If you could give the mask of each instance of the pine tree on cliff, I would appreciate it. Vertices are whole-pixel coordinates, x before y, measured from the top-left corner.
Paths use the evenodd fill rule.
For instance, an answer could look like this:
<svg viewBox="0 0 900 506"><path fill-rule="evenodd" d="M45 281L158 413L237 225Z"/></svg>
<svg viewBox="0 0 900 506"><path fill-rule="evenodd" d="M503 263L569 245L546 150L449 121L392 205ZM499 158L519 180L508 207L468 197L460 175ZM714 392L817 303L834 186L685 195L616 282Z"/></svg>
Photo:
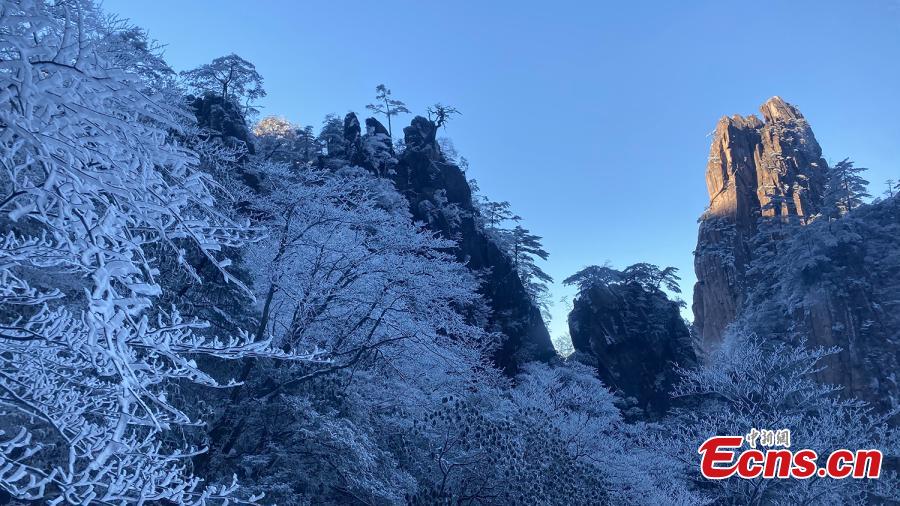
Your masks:
<svg viewBox="0 0 900 506"><path fill-rule="evenodd" d="M655 265L642 262L627 267L622 273L624 283L636 282L648 290L660 290L664 288L673 293L682 293L678 283L681 279L677 274L678 269L670 266L662 269Z"/></svg>
<svg viewBox="0 0 900 506"><path fill-rule="evenodd" d="M387 118L389 134L393 139L391 123L391 118L402 113L411 113L405 103L399 100L391 98L392 92L383 84L379 84L376 88L376 103L369 104L365 107L377 114L382 114Z"/></svg>
<svg viewBox="0 0 900 506"><path fill-rule="evenodd" d="M511 204L507 201L497 202L491 201L487 196L480 196L476 202L481 220L485 229L490 232L495 233L501 230L501 225L505 222L509 221L518 222L522 218L511 211Z"/></svg>
<svg viewBox="0 0 900 506"><path fill-rule="evenodd" d="M885 182L887 189L883 194L886 198L891 198L897 194L898 190L900 190L900 182L893 179L887 179Z"/></svg>
<svg viewBox="0 0 900 506"><path fill-rule="evenodd" d="M830 220L841 217L864 203L864 199L871 196L867 191L868 182L860 174L867 169L860 167L855 167L853 162L848 159L844 159L828 171L828 180L826 184L824 213Z"/></svg>
<svg viewBox="0 0 900 506"><path fill-rule="evenodd" d="M674 294L680 294L681 290L678 282L682 279L677 275L678 269L674 267L661 268L650 263L640 262L627 267L621 271L614 269L608 264L601 266L594 265L586 267L565 279L562 284L578 287L579 294L589 291L593 286L625 285L635 283L648 292L658 292L664 289Z"/></svg>
<svg viewBox="0 0 900 506"><path fill-rule="evenodd" d="M623 272L612 268L608 263L602 266L592 265L584 268L563 280L563 285L576 286L579 292L585 292L595 285L601 285L605 286L614 283L620 283L623 279Z"/></svg>
<svg viewBox="0 0 900 506"><path fill-rule="evenodd" d="M253 101L266 96L266 92L263 88L263 79L253 64L237 55L232 54L214 59L213 61L181 74L188 84L201 93L211 93L233 102L238 105L243 104L243 115L248 116L258 112L252 104Z"/></svg>
<svg viewBox="0 0 900 506"><path fill-rule="evenodd" d="M547 294L549 290L547 284L552 283L553 279L534 262L539 258L546 261L550 255L543 247L540 236L533 234L527 229L519 225L511 230L503 231L508 253L519 276L529 295L535 303L539 305L545 313L548 308Z"/></svg>
<svg viewBox="0 0 900 506"><path fill-rule="evenodd" d="M446 127L447 123L452 116L462 114L454 107L444 105L440 103L437 103L427 108L428 119L434 122L437 128Z"/></svg>

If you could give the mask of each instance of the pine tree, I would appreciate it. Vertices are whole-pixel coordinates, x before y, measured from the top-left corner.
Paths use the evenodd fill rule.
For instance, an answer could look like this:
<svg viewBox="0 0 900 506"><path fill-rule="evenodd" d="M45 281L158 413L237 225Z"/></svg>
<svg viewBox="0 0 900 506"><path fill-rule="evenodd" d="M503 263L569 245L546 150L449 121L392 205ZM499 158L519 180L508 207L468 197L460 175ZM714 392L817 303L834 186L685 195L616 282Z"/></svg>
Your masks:
<svg viewBox="0 0 900 506"><path fill-rule="evenodd" d="M452 116L462 114L454 107L450 106L446 106L440 103L437 103L427 108L428 119L434 122L437 128L446 127L446 124Z"/></svg>
<svg viewBox="0 0 900 506"><path fill-rule="evenodd" d="M343 122L336 114L328 114L323 121L323 125L320 131L318 139L320 145L324 147L329 158L340 158L345 154L346 144L343 134Z"/></svg>
<svg viewBox="0 0 900 506"><path fill-rule="evenodd" d="M266 92L263 88L263 79L252 63L233 53L216 59L211 62L181 74L189 85L201 93L212 93L239 105L243 102L245 116L252 115L258 112L252 105L252 101L266 96Z"/></svg>
<svg viewBox="0 0 900 506"><path fill-rule="evenodd" d="M297 130L295 145L294 150L303 162L308 162L313 160L316 156L320 154L321 148L321 143L317 140L314 129L310 124Z"/></svg>
<svg viewBox="0 0 900 506"><path fill-rule="evenodd" d="M868 182L860 174L867 169L860 167L855 167L853 162L848 159L844 159L828 171L828 180L826 184L824 213L828 218L833 219L841 217L864 203L864 199L871 196L867 191Z"/></svg>
<svg viewBox="0 0 900 506"><path fill-rule="evenodd" d="M594 265L586 267L565 279L562 284L577 286L580 293L586 291L595 285L604 286L634 283L638 284L644 289L650 291L658 291L664 288L670 292L677 294L681 292L678 282L681 278L677 275L678 269L670 266L661 269L653 264L641 262L627 267L621 271L613 268L608 264L601 266Z"/></svg>
<svg viewBox="0 0 900 506"><path fill-rule="evenodd" d="M887 189L884 193L884 197L891 198L898 193L896 192L900 189L900 182L892 179L887 179L885 182Z"/></svg>
<svg viewBox="0 0 900 506"><path fill-rule="evenodd" d="M393 137L392 133L391 118L402 113L411 113L405 103L399 100L391 98L392 92L383 84L379 84L376 88L376 103L369 104L365 107L377 114L382 114L387 118L389 135Z"/></svg>
<svg viewBox="0 0 900 506"><path fill-rule="evenodd" d="M553 282L553 278L540 268L535 262L537 258L547 261L549 254L542 246L541 237L533 234L527 229L517 224L512 230L505 232L508 253L515 269L532 300L541 307L542 311L547 312L549 304L547 297L549 290L547 284Z"/></svg>
<svg viewBox="0 0 900 506"><path fill-rule="evenodd" d="M662 269L655 265L642 262L627 267L622 273L624 283L637 283L648 290L660 290L664 287L671 292L676 293L681 292L678 282L681 278L677 274L678 269L674 267L666 267Z"/></svg>
<svg viewBox="0 0 900 506"><path fill-rule="evenodd" d="M613 268L608 263L602 266L592 265L584 268L563 280L563 285L573 285L577 287L579 292L583 292L598 284L605 286L614 283L620 283L623 278L622 272Z"/></svg>
<svg viewBox="0 0 900 506"><path fill-rule="evenodd" d="M496 231L502 229L502 224L508 221L517 222L522 218L511 211L511 205L508 201L496 202L492 201L484 196L480 196L476 202L480 216L483 221L484 228L490 231Z"/></svg>

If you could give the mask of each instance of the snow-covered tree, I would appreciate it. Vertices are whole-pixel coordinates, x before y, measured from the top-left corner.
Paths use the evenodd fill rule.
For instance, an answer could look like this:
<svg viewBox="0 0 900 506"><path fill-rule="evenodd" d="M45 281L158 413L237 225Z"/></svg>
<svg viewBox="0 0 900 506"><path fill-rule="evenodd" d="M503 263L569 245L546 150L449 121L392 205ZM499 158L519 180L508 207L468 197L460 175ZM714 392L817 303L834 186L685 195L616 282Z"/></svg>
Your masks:
<svg viewBox="0 0 900 506"><path fill-rule="evenodd" d="M681 472L694 477L699 487L712 501L741 504L805 504L809 503L854 504L880 500L896 501L900 491L895 473L885 470L880 480L843 480L811 478L807 480L750 479L703 480L697 469L697 449L702 442L714 435L745 435L753 428L773 430L790 429L792 446L813 449L822 457L839 448L878 448L886 455L896 455L898 450L898 433L888 422L893 413L878 413L861 401L839 396L840 388L818 382L816 376L823 368L823 361L835 353L837 349L807 348L802 344L792 345L751 336L729 342L704 365L692 370L681 370L682 382L675 388L674 395L690 399L690 407L679 408L660 434L658 444L664 453L683 462Z"/></svg>
<svg viewBox="0 0 900 506"><path fill-rule="evenodd" d="M253 133L259 137L270 136L280 140L286 139L295 134L296 127L285 118L276 116L267 116L261 120L254 126Z"/></svg>
<svg viewBox="0 0 900 506"><path fill-rule="evenodd" d="M331 158L340 158L345 154L346 144L343 134L343 123L337 115L329 113L323 121L323 124L319 134L318 139L321 144L325 148L327 155Z"/></svg>
<svg viewBox="0 0 900 506"><path fill-rule="evenodd" d="M569 455L588 468L601 485L609 502L615 504L698 504L700 498L690 490L686 477L673 472L677 464L655 450L645 425L623 423L621 414L616 406L616 399L597 377L597 372L592 368L570 360L563 365L551 366L535 363L525 365L511 394L515 404L540 416L542 423L554 428L564 443Z"/></svg>
<svg viewBox="0 0 900 506"><path fill-rule="evenodd" d="M235 486L207 487L189 471L186 460L203 449L173 444L164 437L174 428L196 425L168 395L172 382L191 382L214 387L223 385L198 367L196 357L213 356L228 359L255 356L314 359L313 355L291 355L270 349L268 339L256 340L248 335L210 337L197 333L206 323L182 316L177 307L161 308L153 303L161 293L160 255L172 256L188 274L200 281L199 271L187 262L188 251L195 251L226 281L240 286L221 250L246 243L255 232L220 212L213 197L214 180L198 169L199 156L181 143L188 114L174 102L145 93L150 89L117 52L109 53L110 32L95 29L105 23L94 4L85 0L53 2L23 0L0 6L0 125L0 206L3 234L0 249L0 488L17 499L77 504L117 504L162 501L200 504L232 493Z"/></svg>
<svg viewBox="0 0 900 506"><path fill-rule="evenodd" d="M842 216L863 204L865 199L871 196L867 191L867 186L869 182L860 175L867 168L857 167L848 159L844 159L828 170L824 200L824 214L831 219Z"/></svg>
<svg viewBox="0 0 900 506"><path fill-rule="evenodd" d="M267 164L261 172L268 188L253 201L254 211L270 232L269 237L257 247L248 261L255 269L260 300L272 302L269 310L263 312L263 320L282 342L329 349L348 358L377 351L379 340L390 342L410 336L424 337L424 328L443 327L443 332L465 334L472 331L452 308L469 306L478 299L472 289L476 279L446 252L454 244L416 227L410 220L406 203L389 183L361 169L347 168L335 173L310 168L295 175L282 165ZM458 283L441 283L454 278Z"/></svg>
<svg viewBox="0 0 900 506"><path fill-rule="evenodd" d="M233 53L228 55L216 58L211 62L181 73L188 85L200 93L211 93L244 107L244 115L249 116L257 112L253 105L254 101L267 95L263 87L263 79L252 63Z"/></svg>
<svg viewBox="0 0 900 506"><path fill-rule="evenodd" d="M253 128L257 143L256 149L259 156L265 161L288 163L292 161L292 151L298 139L298 128L286 119L275 116L268 116L259 121Z"/></svg>
<svg viewBox="0 0 900 506"><path fill-rule="evenodd" d="M105 16L96 28L98 37L97 44L105 55L106 65L110 68L116 68L137 74L140 78L140 83L147 88L150 93L156 93L163 92L166 87L174 87L176 74L166 62L161 54L162 46L151 38L146 31L125 21L109 16Z"/></svg>
<svg viewBox="0 0 900 506"><path fill-rule="evenodd" d="M366 439L373 459L394 459L401 448L392 448L385 436L410 428L381 413L387 403L415 414L431 405L433 392L459 391L480 375L496 374L486 361L497 339L474 325L483 304L477 293L478 279L450 255L453 242L436 237L411 221L407 203L387 181L359 168L347 167L334 171L307 167L295 171L283 164L263 163L257 169L261 190L245 197L256 224L269 230L268 237L247 252L246 264L252 272L261 314L258 333L273 336L284 349L328 349L331 362L271 368L263 362L247 377L253 382L213 426L213 472L225 475L239 457L254 462L268 457L258 449L264 440L267 452L284 457L306 451L303 463L312 458L330 458L338 469L324 469L306 478L292 477L297 488L313 483L325 486L320 499L343 487L381 502L388 496L397 501L396 490L376 492L375 481L396 479L386 475L368 482L348 480L352 470L367 466L355 445ZM346 383L343 389L353 395L350 399L310 387L318 382L337 378ZM297 436L274 440L271 418L283 421ZM295 471L291 460L266 467L277 476ZM328 445L347 452L321 455ZM323 440L310 440L309 433L321 434ZM246 475L252 481L263 480L256 474Z"/></svg>
<svg viewBox="0 0 900 506"><path fill-rule="evenodd" d="M574 346L569 332L565 332L563 333L552 337L552 343L558 355L564 358L567 358L575 352ZM569 311L572 310L570 306Z"/></svg>
<svg viewBox="0 0 900 506"><path fill-rule="evenodd" d="M595 371L576 363L553 366L535 363L524 366L514 388L483 388L479 393L464 392L445 395L439 405L414 422L408 451L414 459L409 468L420 483L418 491L407 500L413 504L457 503L498 504L646 504L690 504L695 496L688 491L683 479L666 474L666 461L640 445L644 428L623 425L612 394L597 380Z"/></svg>
<svg viewBox="0 0 900 506"><path fill-rule="evenodd" d="M547 423L546 412L532 405L520 406L501 398L494 401L468 396L447 395L426 417L415 422L413 436L423 442L415 448L417 467L415 474L421 476L423 482L417 493L408 499L409 504L520 504L524 503L551 504L599 504L610 502L600 474L580 459L571 444L571 434L565 434L558 428Z"/></svg>

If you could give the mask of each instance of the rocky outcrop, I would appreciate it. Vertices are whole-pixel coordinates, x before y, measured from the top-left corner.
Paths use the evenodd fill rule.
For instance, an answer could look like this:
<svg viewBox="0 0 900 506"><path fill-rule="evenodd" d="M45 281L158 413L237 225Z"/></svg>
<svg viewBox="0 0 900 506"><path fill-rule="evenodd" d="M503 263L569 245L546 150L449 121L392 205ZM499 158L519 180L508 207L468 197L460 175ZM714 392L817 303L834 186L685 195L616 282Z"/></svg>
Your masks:
<svg viewBox="0 0 900 506"><path fill-rule="evenodd" d="M900 381L895 372L900 366L900 224L900 196L860 207L843 216L818 215L824 206L825 173L828 168L809 125L797 109L776 96L762 105L762 121L754 116L721 118L714 136L706 176L711 205L701 218L695 265L698 280L694 292L695 329L703 352L714 350L729 334L726 330L730 325L736 337L754 334L767 339L841 350L823 361L825 368L815 374L820 381L841 386L844 395L860 398L886 410L900 405ZM765 234L756 237L761 222L766 224ZM779 216L784 219L759 220Z"/></svg>
<svg viewBox="0 0 900 506"><path fill-rule="evenodd" d="M738 333L744 335L752 333L771 339L827 348L838 347L840 351L824 360L825 369L816 374L823 383L841 385L843 394L865 400L882 409L889 409L900 405L900 379L896 373L900 368L900 197L895 196L886 200L861 207L838 219L818 218L805 226L797 227L778 244L779 255L769 258L748 292L746 305L735 324Z"/></svg>
<svg viewBox="0 0 900 506"><path fill-rule="evenodd" d="M796 108L777 97L773 97L760 107L763 120L753 115L722 117L716 128L706 169L706 179L710 200L709 207L701 218L695 261L696 281L693 305L698 344L703 352L710 352L721 342L725 329L736 317L745 300L747 267L751 259L751 243L760 216L796 216L802 220L817 213L822 202L824 175L827 165L821 154L821 149L804 117Z"/></svg>
<svg viewBox="0 0 900 506"><path fill-rule="evenodd" d="M582 290L576 299L568 319L570 335L576 352L575 357L597 369L600 380L624 399L623 412L629 419L655 419L661 417L672 405L670 393L677 380L675 365L686 367L694 365L696 361L689 330L680 315L678 303L668 299L662 291L645 287L638 283L611 284L607 285L598 283Z"/></svg>
<svg viewBox="0 0 900 506"><path fill-rule="evenodd" d="M257 174L247 169L247 154L255 154L257 148L252 141L250 131L240 107L233 102L213 93L207 93L200 97L188 96L187 101L195 116L198 127L203 131L202 135L218 139L223 145L235 149L237 155L231 163L221 162L216 170L226 170L236 175L251 189L259 191L261 182ZM240 202L237 207L242 208L246 203ZM192 139L184 139L190 145ZM221 176L214 173L213 176Z"/></svg>
<svg viewBox="0 0 900 506"><path fill-rule="evenodd" d="M556 354L539 310L531 300L510 260L476 223L471 189L462 170L444 157L436 138L437 128L431 120L418 116L404 130L404 151L395 156L391 140L382 124L373 118L366 119L366 133L361 136L359 122L352 112L344 120L344 154L351 163L393 180L397 189L408 200L413 218L426 224L428 228L457 242L456 257L472 270L481 274L483 279L481 291L488 303L491 315L486 323L488 330L501 332L506 338L495 354L495 362L509 374L514 374L521 363L532 360L549 360Z"/></svg>
<svg viewBox="0 0 900 506"><path fill-rule="evenodd" d="M232 102L212 93L208 93L200 97L188 97L189 103L196 117L198 126L208 132L219 137L225 143L229 145L239 143L245 147L250 154L254 154L254 146L250 139L250 133L243 114L239 107Z"/></svg>
<svg viewBox="0 0 900 506"><path fill-rule="evenodd" d="M483 273L482 292L492 309L488 328L502 333L507 337L495 355L496 363L509 373L514 373L519 363L530 360L548 360L556 354L539 310L531 300L510 260L498 246L488 238L476 223L471 189L461 169L444 158L436 138L437 129L434 123L418 115L404 131L405 148L393 170L393 178L398 189L409 201L414 218L426 222L431 229L458 240L457 257L475 271Z"/></svg>

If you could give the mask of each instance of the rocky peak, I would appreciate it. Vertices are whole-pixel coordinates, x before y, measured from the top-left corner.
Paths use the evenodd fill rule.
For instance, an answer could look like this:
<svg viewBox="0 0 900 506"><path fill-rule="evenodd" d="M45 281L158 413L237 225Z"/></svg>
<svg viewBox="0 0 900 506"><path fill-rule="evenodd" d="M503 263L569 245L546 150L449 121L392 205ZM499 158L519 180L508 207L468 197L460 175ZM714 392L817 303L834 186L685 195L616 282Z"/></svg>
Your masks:
<svg viewBox="0 0 900 506"><path fill-rule="evenodd" d="M663 416L672 405L673 400L669 394L678 380L677 367L689 367L697 363L689 330L681 316L678 303L670 300L662 290L646 287L636 282L607 284L595 283L580 290L567 319L576 359L596 368L600 379L621 397L626 419L654 419Z"/></svg>
<svg viewBox="0 0 900 506"><path fill-rule="evenodd" d="M366 128L366 135L372 136L377 135L382 135L390 137L388 130L375 118L370 117L365 120Z"/></svg>
<svg viewBox="0 0 900 506"><path fill-rule="evenodd" d="M497 364L510 374L514 374L521 363L532 360L549 360L556 355L539 310L530 298L508 257L484 232L476 222L471 189L463 171L444 157L436 139L437 125L418 115L404 131L405 150L396 155L388 131L376 118L366 118L364 135L357 116L350 112L343 120L343 135L338 146L329 146L329 155L391 180L408 201L413 219L424 224L434 232L457 241L456 257L476 272L484 273L481 291L492 311L490 321L485 322L489 330L502 333L506 338L494 356Z"/></svg>
<svg viewBox="0 0 900 506"><path fill-rule="evenodd" d="M233 146L237 144L245 147L251 155L256 151L254 145L251 141L249 128L247 127L246 120L239 106L230 100L226 100L219 96L211 93L207 93L201 96L188 98L189 103L195 115L198 126L212 133L218 137L227 145Z"/></svg>
<svg viewBox="0 0 900 506"><path fill-rule="evenodd" d="M756 231L758 217L777 215L805 218L817 213L822 202L824 175L827 165L821 154L821 149L804 117L796 107L775 96L759 107L763 120L753 115L724 117L718 123L711 146L706 172L706 181L710 199L709 209L702 215L695 259L695 268L698 280L694 293L695 324L703 351L712 351L721 340L725 329L734 319L744 299L746 269L751 257L750 243Z"/></svg>
<svg viewBox="0 0 900 506"><path fill-rule="evenodd" d="M398 156L397 164L392 167L391 174L397 188L408 199L414 219L425 223L429 229L457 241L456 256L473 270L484 274L481 291L492 311L487 327L505 335L506 339L494 355L496 363L508 373L514 374L520 364L532 360L549 360L556 354L538 308L532 301L507 255L484 232L476 222L471 188L462 170L444 157L436 140L437 126L426 118L417 115L404 130L405 149Z"/></svg>
<svg viewBox="0 0 900 506"><path fill-rule="evenodd" d="M425 155L434 160L444 160L436 140L437 130L437 126L431 121L421 116L416 116L412 121L410 126L404 128L404 140L407 150L411 150Z"/></svg>
<svg viewBox="0 0 900 506"><path fill-rule="evenodd" d="M359 119L355 113L351 112L344 117L342 135L339 141L328 146L329 157L339 159L352 165L364 168L380 176L386 176L391 166L396 163L393 153L392 142L387 130L377 119L370 117L365 120L365 133L363 134Z"/></svg>
<svg viewBox="0 0 900 506"><path fill-rule="evenodd" d="M352 145L358 143L361 133L361 127L358 118L355 113L351 112L345 116L343 133L344 139L348 145Z"/></svg>
<svg viewBox="0 0 900 506"><path fill-rule="evenodd" d="M766 123L785 122L805 122L804 117L795 106L786 102L780 96L773 96L760 107L760 111L765 119Z"/></svg>

